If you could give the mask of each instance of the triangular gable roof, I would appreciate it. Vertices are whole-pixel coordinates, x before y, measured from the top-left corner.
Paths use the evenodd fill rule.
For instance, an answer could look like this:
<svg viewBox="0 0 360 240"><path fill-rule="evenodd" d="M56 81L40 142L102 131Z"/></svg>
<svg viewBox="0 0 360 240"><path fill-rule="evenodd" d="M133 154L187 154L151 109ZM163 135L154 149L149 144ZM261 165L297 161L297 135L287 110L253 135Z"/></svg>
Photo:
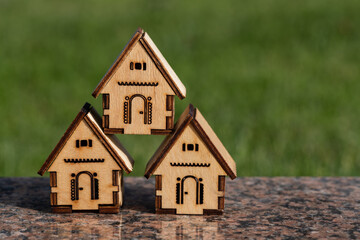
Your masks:
<svg viewBox="0 0 360 240"><path fill-rule="evenodd" d="M78 126L82 120L86 120L85 121L104 146L114 159L118 165L128 173L132 172L134 162L129 154L114 135L105 135L100 126L101 126L101 117L92 106L88 103L86 103L76 117L64 134L45 162L42 166L38 172L38 174L43 175L47 171L63 148Z"/></svg>
<svg viewBox="0 0 360 240"><path fill-rule="evenodd" d="M130 40L121 53L107 72L102 79L95 89L92 94L96 99L101 91L106 85L116 70L122 63L135 44L138 42L140 42L147 52L155 64L177 96L181 99L186 98L186 88L180 80L174 71L163 56L150 37L142 28L138 28Z"/></svg>
<svg viewBox="0 0 360 240"><path fill-rule="evenodd" d="M190 104L184 112L183 112L175 126L175 129L173 134L167 136L151 159L149 161L146 167L145 173L145 177L149 178L154 172L179 138L186 127L191 123L197 133L204 142L207 147L221 166L231 179L236 178L236 164L224 146L214 132L205 119L201 114L199 110L195 108Z"/></svg>

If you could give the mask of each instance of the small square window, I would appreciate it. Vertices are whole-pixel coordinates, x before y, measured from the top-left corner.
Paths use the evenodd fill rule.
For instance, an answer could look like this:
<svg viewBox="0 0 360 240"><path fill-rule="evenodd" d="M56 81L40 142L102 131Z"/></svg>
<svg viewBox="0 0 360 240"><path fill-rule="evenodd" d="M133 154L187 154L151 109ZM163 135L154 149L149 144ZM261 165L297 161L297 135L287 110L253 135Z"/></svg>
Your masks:
<svg viewBox="0 0 360 240"><path fill-rule="evenodd" d="M135 63L135 69L140 70L141 70L142 66L141 65L143 64L139 63Z"/></svg>
<svg viewBox="0 0 360 240"><path fill-rule="evenodd" d="M92 147L92 140L90 139L86 140L76 140L76 148L85 147Z"/></svg>
<svg viewBox="0 0 360 240"><path fill-rule="evenodd" d="M82 147L86 147L88 145L88 141L86 140L81 140L80 143L81 148Z"/></svg>
<svg viewBox="0 0 360 240"><path fill-rule="evenodd" d="M194 144L187 144L187 150L189 151L193 151L194 149Z"/></svg>

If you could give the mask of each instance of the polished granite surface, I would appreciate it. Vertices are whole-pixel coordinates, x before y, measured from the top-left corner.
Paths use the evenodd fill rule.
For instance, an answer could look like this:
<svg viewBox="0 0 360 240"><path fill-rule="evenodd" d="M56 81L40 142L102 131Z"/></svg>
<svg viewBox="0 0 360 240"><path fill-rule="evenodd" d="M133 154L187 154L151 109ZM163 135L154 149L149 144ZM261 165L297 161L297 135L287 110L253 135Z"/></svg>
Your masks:
<svg viewBox="0 0 360 240"><path fill-rule="evenodd" d="M52 214L49 203L49 178L0 178L0 239L55 238L129 239L142 239L146 238L169 239L197 239L282 238L286 239L321 238L345 238L360 239L360 178L239 178L232 181L227 178L226 187L225 214L220 216L192 216L158 215L154 214L154 179L127 177L125 181L125 190L126 194L125 203L119 214L76 213L70 214Z"/></svg>

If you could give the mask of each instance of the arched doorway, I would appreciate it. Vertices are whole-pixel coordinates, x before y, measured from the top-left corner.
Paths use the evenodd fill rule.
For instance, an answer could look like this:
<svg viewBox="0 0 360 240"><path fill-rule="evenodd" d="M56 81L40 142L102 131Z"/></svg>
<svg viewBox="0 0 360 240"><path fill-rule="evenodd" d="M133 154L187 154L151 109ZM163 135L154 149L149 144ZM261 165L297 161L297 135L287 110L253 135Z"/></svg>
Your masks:
<svg viewBox="0 0 360 240"><path fill-rule="evenodd" d="M131 123L138 124L138 123L145 124L151 124L152 122L152 105L151 101L152 99L151 97L147 97L147 98L143 95L139 94L135 94L135 95L125 97L124 108L124 123L127 124L133 124ZM136 122L138 119L143 119L142 121Z"/></svg>
<svg viewBox="0 0 360 240"><path fill-rule="evenodd" d="M188 202L192 202L198 204L203 204L204 194L204 184L200 182L202 182L202 178L198 178L194 176L190 175L188 175L182 178L182 179L178 177L177 179L176 188L176 203L179 204L183 204Z"/></svg>
<svg viewBox="0 0 360 240"><path fill-rule="evenodd" d="M77 174L73 173L70 175L74 178L71 179L71 200L95 200L99 199L99 185L97 177L96 179L97 173L92 174L88 171L82 171Z"/></svg>

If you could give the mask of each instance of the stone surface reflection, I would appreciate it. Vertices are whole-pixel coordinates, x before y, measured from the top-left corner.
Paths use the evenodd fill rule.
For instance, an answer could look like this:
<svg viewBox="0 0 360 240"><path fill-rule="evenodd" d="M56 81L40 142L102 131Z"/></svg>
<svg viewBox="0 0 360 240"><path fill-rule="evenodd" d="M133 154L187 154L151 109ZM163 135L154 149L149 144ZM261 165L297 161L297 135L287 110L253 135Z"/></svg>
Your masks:
<svg viewBox="0 0 360 240"><path fill-rule="evenodd" d="M360 178L243 178L227 182L226 197L226 206L224 215L215 216L160 215L154 214L154 183L153 178L149 181L143 178L125 178L125 204L119 214L76 213L70 214L54 214L50 212L48 179L40 178L0 178L0 239L50 238L67 239L71 238L80 239L204 239L269 238L360 238L360 220L358 199L360 199Z"/></svg>

